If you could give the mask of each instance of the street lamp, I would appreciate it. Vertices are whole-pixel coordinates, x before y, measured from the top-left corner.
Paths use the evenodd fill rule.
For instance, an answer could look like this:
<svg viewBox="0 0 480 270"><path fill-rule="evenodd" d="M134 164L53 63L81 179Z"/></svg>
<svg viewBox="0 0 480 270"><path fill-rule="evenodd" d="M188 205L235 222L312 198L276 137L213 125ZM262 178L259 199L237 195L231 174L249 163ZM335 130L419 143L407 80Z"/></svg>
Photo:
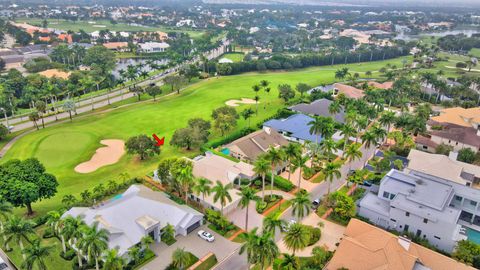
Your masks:
<svg viewBox="0 0 480 270"><path fill-rule="evenodd" d="M4 117L6 121L7 129L10 130L9 126L10 127L7 115L5 108L1 107L0 106L0 110L4 112Z"/></svg>

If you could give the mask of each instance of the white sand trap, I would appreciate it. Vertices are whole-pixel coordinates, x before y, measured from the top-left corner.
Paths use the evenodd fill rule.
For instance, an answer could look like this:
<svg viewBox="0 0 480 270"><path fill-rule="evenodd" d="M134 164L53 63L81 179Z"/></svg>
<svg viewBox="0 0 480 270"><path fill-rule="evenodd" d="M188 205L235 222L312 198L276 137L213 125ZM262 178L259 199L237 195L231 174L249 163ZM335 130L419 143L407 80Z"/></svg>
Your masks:
<svg viewBox="0 0 480 270"><path fill-rule="evenodd" d="M106 28L106 25L93 25L93 27L100 28Z"/></svg>
<svg viewBox="0 0 480 270"><path fill-rule="evenodd" d="M229 106L236 107L240 105L238 104L255 104L256 102L255 100L247 98L243 98L240 100L235 100L237 99L231 100L229 100L224 103Z"/></svg>
<svg viewBox="0 0 480 270"><path fill-rule="evenodd" d="M125 144L123 140L111 139L106 140L102 140L100 143L107 146L105 147L101 147L97 149L95 153L90 160L82 163L76 166L74 170L79 173L88 173L93 172L98 169L104 166L114 164L120 159L125 152Z"/></svg>

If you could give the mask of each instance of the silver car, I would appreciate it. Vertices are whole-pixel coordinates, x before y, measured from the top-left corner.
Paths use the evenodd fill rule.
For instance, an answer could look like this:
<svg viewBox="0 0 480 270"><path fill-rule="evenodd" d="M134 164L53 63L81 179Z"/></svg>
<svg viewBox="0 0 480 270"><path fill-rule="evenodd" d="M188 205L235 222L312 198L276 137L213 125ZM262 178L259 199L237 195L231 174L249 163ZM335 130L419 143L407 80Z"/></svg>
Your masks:
<svg viewBox="0 0 480 270"><path fill-rule="evenodd" d="M203 239L209 242L213 242L215 239L215 237L211 234L210 233L203 230L199 230L201 231L198 231L198 236Z"/></svg>

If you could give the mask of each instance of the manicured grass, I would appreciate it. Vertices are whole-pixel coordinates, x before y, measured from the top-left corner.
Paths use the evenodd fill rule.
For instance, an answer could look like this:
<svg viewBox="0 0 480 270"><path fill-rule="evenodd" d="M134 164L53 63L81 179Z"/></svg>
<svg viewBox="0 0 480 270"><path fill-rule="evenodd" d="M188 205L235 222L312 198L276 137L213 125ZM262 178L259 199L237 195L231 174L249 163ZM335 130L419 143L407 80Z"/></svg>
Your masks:
<svg viewBox="0 0 480 270"><path fill-rule="evenodd" d="M227 54L223 54L220 58L225 58L229 59L234 62L242 62L245 55L242 53L225 53Z"/></svg>
<svg viewBox="0 0 480 270"><path fill-rule="evenodd" d="M201 31L196 31L179 28L161 26L157 27L152 27L131 25L124 23L119 23L113 24L108 20L100 20L78 21L70 21L62 19L47 19L48 24L47 27L66 31L70 30L76 32L80 30L83 30L88 33L96 31L104 30L117 31L126 31L130 32L137 31L161 31L165 32L172 31L177 31L187 33L193 38L197 38L204 33ZM41 26L44 19L36 18L19 18L14 21L21 24L25 22L37 26Z"/></svg>
<svg viewBox="0 0 480 270"><path fill-rule="evenodd" d="M284 202L280 205L274 210L270 212L267 216L276 219L280 218L281 214L288 208L291 206L292 202L289 200Z"/></svg>
<svg viewBox="0 0 480 270"><path fill-rule="evenodd" d="M474 48L470 50L469 54L475 57L480 58L480 48Z"/></svg>
<svg viewBox="0 0 480 270"><path fill-rule="evenodd" d="M19 139L5 155L1 162L14 158L23 159L36 156L45 166L47 171L56 175L59 182L58 192L55 197L34 204L32 208L40 214L59 207L62 197L67 194L72 194L78 197L79 193L100 183L105 183L109 180L117 178L120 173L126 172L131 176L142 176L152 171L162 158L178 157L186 155L191 156L195 154L170 146L169 142L174 131L185 126L190 118L199 117L209 119L213 109L223 106L228 99L253 98L254 94L250 87L263 79L270 81L272 89L270 93L260 92L259 114L252 117L250 125L255 126L284 106L284 102L278 98L277 85L282 83L295 84L302 82L315 86L324 83L334 83L334 72L342 66L330 66L304 69L290 72L248 73L239 75L208 79L191 85L179 95L168 96L154 102L149 101L82 118L76 119L72 122L52 126L29 134ZM141 162L136 156L125 155L115 164L103 167L96 171L88 174L79 174L74 171L74 167L80 163L90 159L100 145L101 139L121 139L126 140L133 135L144 134L150 135L154 133L167 139L160 155ZM389 63L400 65L401 58L388 61L347 65L353 73L377 70ZM244 128L249 124L242 117L238 122L237 130ZM236 109L240 112L249 107L255 109L255 105L242 105ZM210 138L217 139L221 136L215 131ZM380 74L375 71L374 76Z"/></svg>
<svg viewBox="0 0 480 270"><path fill-rule="evenodd" d="M217 262L217 259L215 255L213 253L213 255L209 257L199 265L194 269L196 270L208 270L212 268Z"/></svg>

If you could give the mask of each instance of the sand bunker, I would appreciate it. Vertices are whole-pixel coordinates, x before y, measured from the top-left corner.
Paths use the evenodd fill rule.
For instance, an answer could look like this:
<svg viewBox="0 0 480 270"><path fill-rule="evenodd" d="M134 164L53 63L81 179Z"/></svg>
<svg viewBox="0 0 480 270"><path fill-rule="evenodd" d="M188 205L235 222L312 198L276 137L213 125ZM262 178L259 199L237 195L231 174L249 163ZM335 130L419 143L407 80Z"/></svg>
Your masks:
<svg viewBox="0 0 480 270"><path fill-rule="evenodd" d="M125 144L123 140L110 139L108 140L102 140L100 144L106 145L106 147L101 147L97 149L95 153L90 160L82 163L76 166L74 170L79 173L89 173L94 171L104 166L113 164L117 162L125 152Z"/></svg>
<svg viewBox="0 0 480 270"><path fill-rule="evenodd" d="M230 106L235 107L239 106L239 104L255 104L256 102L255 100L247 98L243 98L240 100L230 100L225 102L226 105Z"/></svg>

